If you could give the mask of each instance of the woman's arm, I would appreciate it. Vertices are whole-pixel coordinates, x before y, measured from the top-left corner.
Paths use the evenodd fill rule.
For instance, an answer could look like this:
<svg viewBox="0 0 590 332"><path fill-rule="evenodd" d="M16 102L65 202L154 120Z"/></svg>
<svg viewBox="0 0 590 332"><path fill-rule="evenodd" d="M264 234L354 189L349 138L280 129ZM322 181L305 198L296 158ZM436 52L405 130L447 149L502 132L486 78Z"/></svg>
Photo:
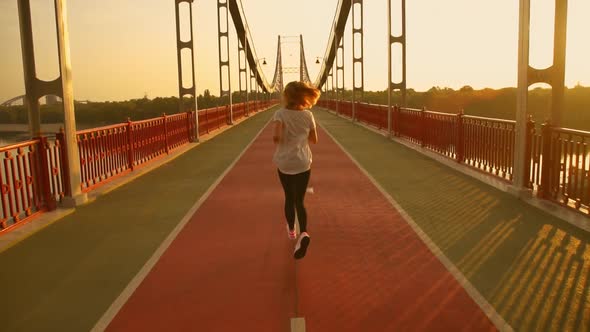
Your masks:
<svg viewBox="0 0 590 332"><path fill-rule="evenodd" d="M308 142L310 143L317 144L318 142L318 137L317 132L315 119L313 115L314 114L310 112L311 120L311 126L308 137Z"/></svg>
<svg viewBox="0 0 590 332"><path fill-rule="evenodd" d="M313 129L310 129L308 137L308 141L311 143L316 144L318 143L318 137L317 132L315 127L311 128Z"/></svg>
<svg viewBox="0 0 590 332"><path fill-rule="evenodd" d="M282 140L283 134L283 125L281 121L273 121L274 125L273 132L273 141L276 145L277 144Z"/></svg>

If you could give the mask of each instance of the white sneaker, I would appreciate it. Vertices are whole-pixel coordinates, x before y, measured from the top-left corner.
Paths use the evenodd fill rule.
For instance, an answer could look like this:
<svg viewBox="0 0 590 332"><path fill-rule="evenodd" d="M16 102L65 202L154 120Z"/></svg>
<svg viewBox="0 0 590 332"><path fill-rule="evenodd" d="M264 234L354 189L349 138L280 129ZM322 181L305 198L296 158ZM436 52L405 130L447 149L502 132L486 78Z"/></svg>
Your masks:
<svg viewBox="0 0 590 332"><path fill-rule="evenodd" d="M310 238L307 232L302 232L304 233L301 233L298 241L295 247L294 256L295 259L300 259L304 257L305 255L310 242Z"/></svg>

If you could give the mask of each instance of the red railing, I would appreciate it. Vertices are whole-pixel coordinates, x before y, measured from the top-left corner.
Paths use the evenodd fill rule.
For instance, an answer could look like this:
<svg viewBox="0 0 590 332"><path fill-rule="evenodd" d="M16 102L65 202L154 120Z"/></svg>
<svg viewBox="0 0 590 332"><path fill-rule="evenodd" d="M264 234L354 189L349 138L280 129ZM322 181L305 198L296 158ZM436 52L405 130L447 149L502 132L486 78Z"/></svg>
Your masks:
<svg viewBox="0 0 590 332"><path fill-rule="evenodd" d="M189 112L140 121L129 121L125 123L79 131L76 136L80 157L82 191L87 192L113 179L164 155L192 141L195 136L196 125L195 112ZM57 204L70 188L64 134L60 131L53 140L44 137L17 144L0 147L0 235L24 223L43 211L55 209ZM199 111L199 134L206 134L229 124L229 106L221 106ZM275 99L267 101L253 101L234 105L234 121L243 117L266 108L277 102Z"/></svg>
<svg viewBox="0 0 590 332"><path fill-rule="evenodd" d="M423 145L423 138L424 132L421 124L423 120L422 111L417 109L399 108L392 113L392 124L397 124L392 129L394 135L398 136L418 145Z"/></svg>
<svg viewBox="0 0 590 332"><path fill-rule="evenodd" d="M4 233L23 224L33 216L43 211L55 209L57 201L64 197L64 173L62 147L63 134L59 134L55 140L50 140L45 137L3 147L0 147L0 234Z"/></svg>
<svg viewBox="0 0 590 332"><path fill-rule="evenodd" d="M421 111L420 114L422 117L421 121L423 124L419 130L422 137L422 146L435 152L452 159L462 161L463 153L464 141L460 134L461 133L462 115L457 115L444 113Z"/></svg>
<svg viewBox="0 0 590 332"><path fill-rule="evenodd" d="M515 133L515 122L512 121L470 116L462 116L462 128L458 129L463 133L463 143L465 156L461 161L468 165L499 177L505 180L512 181L513 177L513 164Z"/></svg>
<svg viewBox="0 0 590 332"><path fill-rule="evenodd" d="M86 192L109 179L130 172L133 167L134 154L130 142L137 138L138 134L132 135L132 128L133 124L130 120L127 124L122 124L80 131L77 134L77 140L80 159L82 190Z"/></svg>
<svg viewBox="0 0 590 332"><path fill-rule="evenodd" d="M162 117L135 122L129 121L127 123L81 131L77 135L81 161L82 191L87 192L118 176L125 174L142 165L167 154L179 147L192 141L195 129L195 112L188 112L169 116L163 115ZM205 134L228 125L229 121L229 105L199 111L199 134ZM233 105L234 121L246 116L246 102ZM258 110L255 101L251 101L248 107L250 113ZM267 106L271 103L266 101L258 105Z"/></svg>
<svg viewBox="0 0 590 332"><path fill-rule="evenodd" d="M225 126L229 123L229 106L220 106L213 108L201 110L199 112L199 134L202 135L210 133L211 131L219 129Z"/></svg>
<svg viewBox="0 0 590 332"><path fill-rule="evenodd" d="M364 123L370 126L374 127L379 130L387 130L388 124L387 110L387 106L383 105L371 104L357 102L355 105L355 117L357 121Z"/></svg>
<svg viewBox="0 0 590 332"><path fill-rule="evenodd" d="M424 110L392 107L392 135L408 141L508 182L512 182L514 173L515 121L435 112ZM541 197L569 207L588 215L590 214L590 152L586 146L590 141L590 132L551 127L544 124L542 134L536 133L534 121L529 120L527 125L526 146L529 163L525 170L525 178L529 179L527 185ZM383 130L387 131L387 106L355 103L355 120ZM317 105L335 111L338 104L338 114L351 118L351 102L322 100Z"/></svg>
<svg viewBox="0 0 590 332"><path fill-rule="evenodd" d="M541 165L541 179L539 192L541 197L575 209L586 214L590 213L590 163L588 145L590 141L590 132L581 131L563 128L554 128L544 124L542 132L543 140L542 153L543 159Z"/></svg>

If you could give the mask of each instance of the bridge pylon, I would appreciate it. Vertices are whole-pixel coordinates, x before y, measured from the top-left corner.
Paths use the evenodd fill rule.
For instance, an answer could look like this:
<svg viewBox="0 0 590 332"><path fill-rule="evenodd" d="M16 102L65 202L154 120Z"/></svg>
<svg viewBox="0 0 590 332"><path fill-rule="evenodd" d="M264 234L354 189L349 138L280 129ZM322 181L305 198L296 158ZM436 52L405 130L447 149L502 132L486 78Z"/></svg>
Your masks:
<svg viewBox="0 0 590 332"><path fill-rule="evenodd" d="M175 0L176 35L177 41L177 52L178 74L179 100L179 110L181 113L186 112L184 101L184 96L191 96L194 98L195 120L195 128L200 128L199 127L198 122L198 108L196 90L194 56L193 22L192 7L194 0ZM189 7L189 17L183 18L189 20L190 38L186 41L181 41L180 22L180 7L182 3L187 3ZM182 52L185 49L189 51L191 63L189 67L191 71L191 86L187 87L184 86L184 73L183 69ZM198 130L195 130L195 135L194 140L199 141L199 135Z"/></svg>
<svg viewBox="0 0 590 332"><path fill-rule="evenodd" d="M26 94L25 102L29 115L29 126L32 137L41 137L41 130L40 107L39 99L46 95L55 95L61 97L63 102L64 114L65 150L68 162L68 181L66 181L65 196L62 200L62 204L66 206L74 206L87 202L87 195L81 191L81 177L80 160L76 135L76 127L74 97L72 79L72 70L70 54L67 12L67 0L55 0L55 12L60 76L52 81L42 81L37 76L36 69L30 0L18 0L18 7L21 43Z"/></svg>
<svg viewBox="0 0 590 332"><path fill-rule="evenodd" d="M555 8L553 54L553 64L547 69L537 69L532 67L529 61L531 0L520 0L519 25L518 70L518 83L515 142L514 161L514 192L518 195L530 195L527 187L529 180L529 162L530 156L527 152L527 146L528 90L529 86L536 83L546 83L552 86L552 103L551 112L548 117L550 126L561 126L561 121L563 109L566 53L567 19L567 0L555 0ZM545 181L550 181L550 169L543 168L541 178L541 191L548 189L550 184Z"/></svg>

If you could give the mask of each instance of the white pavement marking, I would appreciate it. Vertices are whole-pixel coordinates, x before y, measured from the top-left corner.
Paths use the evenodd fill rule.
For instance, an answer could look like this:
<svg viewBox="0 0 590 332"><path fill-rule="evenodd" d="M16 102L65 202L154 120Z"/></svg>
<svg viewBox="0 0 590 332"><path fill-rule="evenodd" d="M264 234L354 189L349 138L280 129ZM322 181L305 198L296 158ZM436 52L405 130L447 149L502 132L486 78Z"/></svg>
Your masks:
<svg viewBox="0 0 590 332"><path fill-rule="evenodd" d="M305 321L306 320L302 317L291 318L291 332L305 332L306 330Z"/></svg>
<svg viewBox="0 0 590 332"><path fill-rule="evenodd" d="M446 268L466 291L493 323L499 331L512 332L512 328L485 298L478 291L452 262L418 225L413 219L383 188L365 169L326 129L321 123L320 126L324 131L339 147L359 168L388 200L391 204L400 214L431 251Z"/></svg>
<svg viewBox="0 0 590 332"><path fill-rule="evenodd" d="M216 180L201 197L190 209L180 222L162 243L133 279L129 283L126 287L98 321L90 332L97 332L104 331L113 319L152 269L174 240L202 204L216 188L222 180L233 168L245 153L257 139L270 122L269 120L228 167Z"/></svg>

